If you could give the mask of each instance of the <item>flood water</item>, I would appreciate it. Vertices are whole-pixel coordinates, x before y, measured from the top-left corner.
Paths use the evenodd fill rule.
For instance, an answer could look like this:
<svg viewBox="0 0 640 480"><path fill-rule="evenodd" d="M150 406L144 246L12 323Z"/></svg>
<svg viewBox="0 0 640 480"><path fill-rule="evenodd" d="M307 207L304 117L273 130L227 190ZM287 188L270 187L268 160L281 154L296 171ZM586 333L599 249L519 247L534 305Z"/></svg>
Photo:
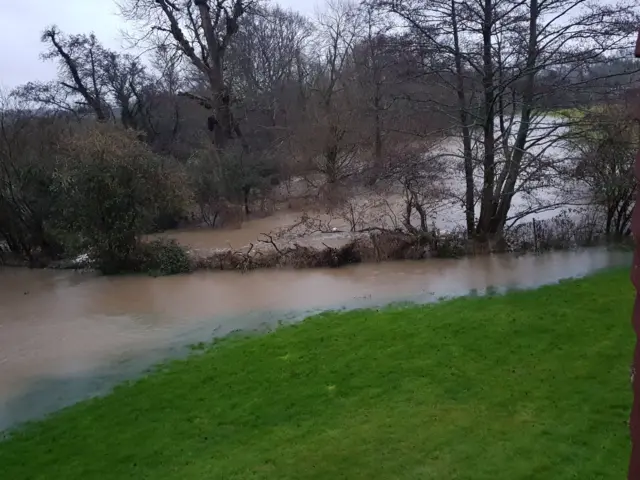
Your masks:
<svg viewBox="0 0 640 480"><path fill-rule="evenodd" d="M576 252L561 252L538 256L499 255L452 260L405 261L355 265L339 269L263 270L243 274L232 272L200 272L188 275L158 278L143 276L102 277L92 274L69 271L10 269L0 269L0 430L34 418L93 395L105 393L119 381L136 376L158 361L187 352L187 345L239 330L255 329L298 320L323 309L382 305L394 301L432 301L442 297L484 292L488 289L527 288L589 273L605 267L630 264L630 254L602 249L592 249Z"/></svg>

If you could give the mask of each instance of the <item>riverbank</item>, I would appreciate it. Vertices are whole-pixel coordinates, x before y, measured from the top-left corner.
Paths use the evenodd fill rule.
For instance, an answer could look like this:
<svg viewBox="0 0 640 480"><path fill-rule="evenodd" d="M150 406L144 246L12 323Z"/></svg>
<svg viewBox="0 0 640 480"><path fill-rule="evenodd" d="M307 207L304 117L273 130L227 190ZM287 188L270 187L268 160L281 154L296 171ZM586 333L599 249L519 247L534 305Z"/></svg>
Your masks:
<svg viewBox="0 0 640 480"><path fill-rule="evenodd" d="M460 299L428 306L324 314L264 336L230 339L187 360L170 363L141 381L117 388L111 395L81 403L24 429L0 445L0 463L5 477L14 479L165 478L280 478L417 478L462 479L529 478L533 473L558 479L581 478L617 479L623 477L628 456L627 420L630 397L628 368L633 340L629 321L633 294L624 268L580 280L498 297Z"/></svg>
<svg viewBox="0 0 640 480"><path fill-rule="evenodd" d="M321 232L326 236L320 241L310 241L301 236L278 237L264 234L254 243L240 249L229 248L221 249L195 249L188 252L191 270L246 270L283 267L306 268L338 267L350 264L396 260L420 260L434 258L459 258L472 255L498 253L536 253L608 245L615 248L627 248L631 241L629 237L613 238L606 235L597 218L572 219L566 213L544 220L533 220L519 224L495 239L487 239L483 242L469 239L464 229L459 228L451 231L444 231L434 228L430 231L418 232L409 232L375 229L363 232Z"/></svg>
<svg viewBox="0 0 640 480"><path fill-rule="evenodd" d="M525 254L579 249L588 247L605 246L625 250L632 243L630 237L614 237L606 235L597 217L572 218L565 213L545 220L532 220L515 226L500 237L482 242L468 238L464 229L458 228L450 231L434 228L428 231L407 232L400 229L366 228L360 231L341 230L314 218L305 216L293 227L283 228L275 232L258 234L256 239L243 247L209 248L191 247L180 242L169 233L141 243L139 259L131 263L131 273L147 273L158 276L209 270L245 272L258 269L289 268L295 269L337 267L353 264L401 260L445 259L479 255L507 253ZM55 269L88 270L94 265L87 254L75 258L56 262L48 266Z"/></svg>

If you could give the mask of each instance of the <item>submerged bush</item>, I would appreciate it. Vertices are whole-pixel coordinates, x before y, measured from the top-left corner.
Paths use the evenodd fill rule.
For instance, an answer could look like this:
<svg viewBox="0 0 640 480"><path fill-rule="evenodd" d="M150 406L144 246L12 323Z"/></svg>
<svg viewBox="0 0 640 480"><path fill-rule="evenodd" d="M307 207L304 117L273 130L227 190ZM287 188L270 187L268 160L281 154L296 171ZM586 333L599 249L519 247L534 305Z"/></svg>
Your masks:
<svg viewBox="0 0 640 480"><path fill-rule="evenodd" d="M136 138L135 133L112 125L96 124L84 131L77 132L63 142L62 166L57 178L57 185L61 192L62 203L60 208L64 215L68 229L80 235L97 269L108 274L139 270L140 236L150 231L159 213L181 208L184 200L183 188L184 182L180 172L170 160L158 156Z"/></svg>
<svg viewBox="0 0 640 480"><path fill-rule="evenodd" d="M171 275L190 272L192 269L190 259L187 250L174 240L166 239L159 239L148 243L144 243L140 245L140 263L138 269L143 272L158 276L163 275Z"/></svg>
<svg viewBox="0 0 640 480"><path fill-rule="evenodd" d="M505 234L506 251L531 251L540 252L594 246L606 243L608 239L605 230L603 217L591 209L585 212L576 212L572 215L565 211L551 218L542 220L535 220L517 225Z"/></svg>
<svg viewBox="0 0 640 480"><path fill-rule="evenodd" d="M460 258L467 254L467 239L464 231L458 230L448 234L439 236L436 241L433 256L439 258Z"/></svg>

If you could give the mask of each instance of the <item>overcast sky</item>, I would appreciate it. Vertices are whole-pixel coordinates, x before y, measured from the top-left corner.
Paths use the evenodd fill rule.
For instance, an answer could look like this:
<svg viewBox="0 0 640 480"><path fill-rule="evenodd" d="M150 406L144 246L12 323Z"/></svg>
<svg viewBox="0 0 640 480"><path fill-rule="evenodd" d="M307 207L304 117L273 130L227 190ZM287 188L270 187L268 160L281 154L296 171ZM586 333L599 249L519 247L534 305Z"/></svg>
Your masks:
<svg viewBox="0 0 640 480"><path fill-rule="evenodd" d="M49 80L55 77L56 69L54 62L43 62L38 56L44 50L39 38L44 27L54 24L66 33L88 33L92 31L105 46L118 49L122 46L120 32L126 25L117 14L117 7L114 0L0 0L0 88L11 88L31 80ZM312 15L317 5L324 3L324 0L277 0L279 4L288 8L294 8L306 14Z"/></svg>
<svg viewBox="0 0 640 480"><path fill-rule="evenodd" d="M55 24L65 33L88 33L93 31L104 45L114 49L119 49L123 46L120 32L128 26L119 16L115 0L0 0L0 89L11 88L31 80L50 80L55 77L56 67L54 62L44 62L38 57L43 50L43 46L40 42L40 35L45 27ZM310 16L314 14L317 8L323 6L327 0L272 0L285 7L295 9ZM606 4L614 3L615 0L598 0Z"/></svg>

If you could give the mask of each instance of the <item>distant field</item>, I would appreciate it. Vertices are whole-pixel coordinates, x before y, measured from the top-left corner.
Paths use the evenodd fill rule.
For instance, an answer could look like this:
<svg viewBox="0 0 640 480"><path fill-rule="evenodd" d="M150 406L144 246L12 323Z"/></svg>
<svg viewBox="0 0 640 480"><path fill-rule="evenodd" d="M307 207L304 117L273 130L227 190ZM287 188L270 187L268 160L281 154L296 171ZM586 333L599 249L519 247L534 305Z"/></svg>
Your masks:
<svg viewBox="0 0 640 480"><path fill-rule="evenodd" d="M633 342L630 320L633 295L626 270L616 270L542 289L484 298L463 298L434 305L325 314L264 336L227 340L187 360L172 362L140 381L117 388L113 394L76 405L44 421L30 425L0 445L0 479L34 479L226 479L437 479L441 480L550 479L623 479L629 452L627 419L630 402L629 367Z"/></svg>
<svg viewBox="0 0 640 480"><path fill-rule="evenodd" d="M570 119L578 119L582 118L587 110L587 108L567 108L563 109L559 109L544 111L544 115L552 117Z"/></svg>
<svg viewBox="0 0 640 480"><path fill-rule="evenodd" d="M594 105L590 106L585 106L569 108L550 110L544 112L544 115L554 117L570 119L574 120L578 120L584 117L588 112L593 113L602 113L606 111L608 105Z"/></svg>

